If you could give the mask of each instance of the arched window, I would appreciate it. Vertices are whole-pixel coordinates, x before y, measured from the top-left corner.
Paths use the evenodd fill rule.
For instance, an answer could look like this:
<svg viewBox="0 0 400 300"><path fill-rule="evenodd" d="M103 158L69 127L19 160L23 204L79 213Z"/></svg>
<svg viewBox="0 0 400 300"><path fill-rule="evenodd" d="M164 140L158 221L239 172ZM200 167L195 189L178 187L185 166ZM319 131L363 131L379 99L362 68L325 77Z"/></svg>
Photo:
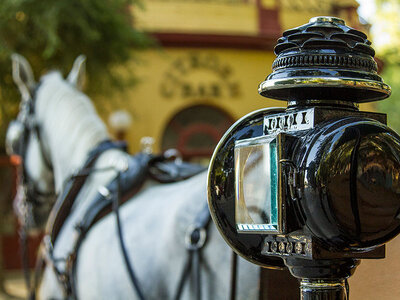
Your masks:
<svg viewBox="0 0 400 300"><path fill-rule="evenodd" d="M197 105L185 109L177 113L169 122L164 132L162 139L162 149L166 150L170 148L176 148L182 155L184 159L189 159L210 157L217 143L225 132L234 121L227 113L215 107L203 105Z"/></svg>

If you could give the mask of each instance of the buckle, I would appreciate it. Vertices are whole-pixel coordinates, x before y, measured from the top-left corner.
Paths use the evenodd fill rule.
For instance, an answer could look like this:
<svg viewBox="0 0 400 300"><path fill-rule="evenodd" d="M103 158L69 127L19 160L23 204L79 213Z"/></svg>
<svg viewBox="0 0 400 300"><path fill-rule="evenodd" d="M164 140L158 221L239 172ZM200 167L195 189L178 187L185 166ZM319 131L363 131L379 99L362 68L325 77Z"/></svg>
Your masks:
<svg viewBox="0 0 400 300"><path fill-rule="evenodd" d="M205 243L207 235L205 228L200 228L194 225L190 225L187 230L186 232L185 239L185 245L188 250L197 250L203 247Z"/></svg>

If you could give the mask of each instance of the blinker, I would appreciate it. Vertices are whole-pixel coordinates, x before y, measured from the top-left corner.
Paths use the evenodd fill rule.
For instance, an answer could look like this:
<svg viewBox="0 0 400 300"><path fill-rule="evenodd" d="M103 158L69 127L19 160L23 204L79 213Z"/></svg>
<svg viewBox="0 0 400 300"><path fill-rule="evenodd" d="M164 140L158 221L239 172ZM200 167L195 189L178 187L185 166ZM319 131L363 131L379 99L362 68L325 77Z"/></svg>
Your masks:
<svg viewBox="0 0 400 300"><path fill-rule="evenodd" d="M19 149L22 147L21 142L23 138L25 130L25 126L19 121L18 120L15 120L11 121L8 127L6 135L6 151L8 155L22 155L22 149Z"/></svg>

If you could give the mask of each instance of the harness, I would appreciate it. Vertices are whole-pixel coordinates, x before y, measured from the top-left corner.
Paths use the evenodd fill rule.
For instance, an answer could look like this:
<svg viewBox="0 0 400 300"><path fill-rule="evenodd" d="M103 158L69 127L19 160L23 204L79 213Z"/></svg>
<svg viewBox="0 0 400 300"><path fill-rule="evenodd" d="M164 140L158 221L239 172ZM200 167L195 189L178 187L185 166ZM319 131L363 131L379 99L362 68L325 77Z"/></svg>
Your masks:
<svg viewBox="0 0 400 300"><path fill-rule="evenodd" d="M31 284L28 260L28 249L26 231L30 224L26 224L29 212L25 212L25 221L20 232L22 251L22 258L26 284L30 292L29 299L34 300L36 296L35 292L45 263L50 264L63 288L66 299L77 299L75 277L77 254L81 244L87 233L95 223L110 212L113 211L116 217L118 236L122 253L132 285L141 300L145 298L135 274L133 266L128 257L123 237L119 213L119 205L137 192L148 178L164 183L175 182L186 179L199 173L204 170L201 166L180 162L173 162L168 160L168 156L154 156L150 154L141 153L130 158L127 166L119 169L111 168L117 171L116 177L106 186L100 187L97 195L75 228L76 232L72 250L66 258L54 258L53 253L53 246L65 221L70 213L76 198L91 173L103 171L94 169L95 163L100 155L106 151L113 149L127 150L125 144L112 142L107 140L99 144L95 149L90 152L84 165L78 173L72 176L53 206L46 226L45 235L39 249L33 284ZM194 273L195 288L197 299L201 300L201 284L200 269L201 257L200 253L206 242L207 229L210 222L210 217L207 204L202 210L188 229L185 238L185 242L188 253L188 257L179 282L175 299L180 299L187 278L190 272ZM35 133L40 144L42 159L47 167L52 171L52 166L45 155L39 128L34 119L34 97L23 101L18 119L12 122L9 127L11 138L7 137L8 147L8 153L19 155L24 163L26 156L26 151L30 132ZM54 196L54 192L42 194L28 178L24 167L20 173L25 200L25 205L45 205L49 203L48 198ZM233 252L232 261L231 286L231 300L235 299L236 281L236 267L237 256ZM66 264L64 270L60 270L57 266L58 261L62 261Z"/></svg>
<svg viewBox="0 0 400 300"><path fill-rule="evenodd" d="M211 218L209 213L208 206L205 206L201 212L197 215L194 223L188 229L186 233L185 239L185 243L188 254L187 260L182 273L175 298L173 298L177 300L181 298L182 293L185 282L185 278L186 280L193 267L194 275L195 290L196 292L197 300L201 300L200 265L200 251L203 247L206 241L206 231Z"/></svg>
<svg viewBox="0 0 400 300"><path fill-rule="evenodd" d="M35 119L35 98L28 98L30 99L22 100L20 107L20 111L16 120L11 121L8 127L6 141L6 149L8 154L18 157L17 161L22 161L22 165L25 162L27 154L27 146L31 133L36 136L36 138L39 144L41 158L48 170L52 171L52 166L45 154L45 148L42 142L40 128ZM21 186L20 188L26 200L21 211L24 211L24 226L29 227L35 225L33 220L29 219L31 214L29 205L37 206L47 206L52 205L50 198L55 196L55 191L43 192L38 189L33 181L28 180L28 175L25 168L20 166L18 169L18 177L20 178ZM34 95L41 85L38 83L34 93Z"/></svg>
<svg viewBox="0 0 400 300"><path fill-rule="evenodd" d="M124 149L124 144L105 141L93 150L81 170L71 178L63 192L56 202L49 218L36 266L35 277L30 299L35 299L35 292L44 263L51 266L63 288L66 299L77 299L76 282L76 271L77 253L86 235L96 222L112 211L116 215L118 237L123 257L131 283L139 299L144 300L145 298L135 273L132 263L129 259L124 242L119 214L119 205L130 198L134 194L139 191L145 181L150 178L162 183L176 182L193 176L205 170L202 166L181 162L168 161L166 157L142 153L130 157L128 164L122 170L118 170L116 177L106 186L101 186L95 198L75 227L76 233L72 249L67 258L62 259L65 264L64 270L60 270L57 266L60 259L53 256L53 247L63 224L71 211L74 201L90 174L100 171L93 168L96 160L104 152L111 149ZM175 299L180 299L186 278L190 271L194 271L197 299L201 299L200 262L200 252L206 241L206 235L210 217L207 204L204 207L186 233L185 242L189 255L178 286L178 290Z"/></svg>

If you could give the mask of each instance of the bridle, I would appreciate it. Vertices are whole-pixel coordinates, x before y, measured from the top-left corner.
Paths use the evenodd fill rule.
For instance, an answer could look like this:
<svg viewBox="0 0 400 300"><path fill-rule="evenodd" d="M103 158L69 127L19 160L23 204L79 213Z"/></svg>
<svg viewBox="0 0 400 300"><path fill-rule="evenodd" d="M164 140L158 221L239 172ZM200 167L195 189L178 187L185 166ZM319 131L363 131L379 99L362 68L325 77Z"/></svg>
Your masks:
<svg viewBox="0 0 400 300"><path fill-rule="evenodd" d="M29 140L32 134L35 134L40 147L39 151L46 168L52 172L52 166L45 154L44 146L40 138L40 127L37 123L35 117L35 97L30 97L21 101L19 114L15 120L11 121L8 127L6 139L6 151L11 156L17 157L17 169L18 179L16 199L14 201L14 208L19 218L21 225L19 233L22 251L21 256L25 279L27 288L30 289L31 284L29 268L27 233L28 230L36 227L35 212L38 207L45 208L49 210L53 204L51 200L56 198L55 191L44 192L40 191L33 179L28 176L26 164ZM35 96L40 84L35 89L33 94Z"/></svg>
<svg viewBox="0 0 400 300"><path fill-rule="evenodd" d="M29 140L32 134L34 134L39 144L40 149L39 151L46 168L50 171L52 171L52 165L47 156L46 151L41 138L41 131L40 126L37 122L35 116L35 95L41 84L38 84L33 93L34 96L22 100L20 106L20 111L17 118L10 122L7 132L6 143L6 149L8 154L14 156L18 156L19 165L18 175L19 181L19 195L22 199L22 205L34 207L47 205L52 206L50 199L54 199L56 195L55 191L44 192L39 190L38 185L27 173L26 163ZM28 220L31 216L27 215L24 215ZM33 226L35 224L28 224L25 225Z"/></svg>

